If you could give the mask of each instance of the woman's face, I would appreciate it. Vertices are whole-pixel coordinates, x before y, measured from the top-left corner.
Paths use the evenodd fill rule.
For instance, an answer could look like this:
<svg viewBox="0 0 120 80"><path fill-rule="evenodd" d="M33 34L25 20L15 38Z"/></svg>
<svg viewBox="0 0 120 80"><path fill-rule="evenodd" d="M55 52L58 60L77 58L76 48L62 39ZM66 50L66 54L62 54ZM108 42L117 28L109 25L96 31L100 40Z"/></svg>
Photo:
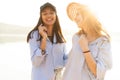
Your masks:
<svg viewBox="0 0 120 80"><path fill-rule="evenodd" d="M44 9L41 14L42 15L42 19L45 25L49 26L53 26L54 22L55 24L56 18L56 14L54 10L53 12L53 9L48 7Z"/></svg>
<svg viewBox="0 0 120 80"><path fill-rule="evenodd" d="M74 20L79 27L82 28L82 26L81 26L83 18L82 17L80 13L77 13L75 19Z"/></svg>

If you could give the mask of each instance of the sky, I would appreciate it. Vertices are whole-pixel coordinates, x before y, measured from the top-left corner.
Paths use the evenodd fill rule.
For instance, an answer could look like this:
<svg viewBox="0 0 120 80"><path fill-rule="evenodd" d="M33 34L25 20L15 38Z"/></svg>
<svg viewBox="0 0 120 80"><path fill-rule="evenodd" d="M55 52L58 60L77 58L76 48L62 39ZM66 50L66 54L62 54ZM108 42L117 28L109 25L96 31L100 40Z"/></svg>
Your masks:
<svg viewBox="0 0 120 80"><path fill-rule="evenodd" d="M71 23L73 22L69 20L66 14L66 7L69 3L70 2L78 2L87 5L95 14L104 26L110 31L119 31L119 28L118 30L120 23L119 25L120 12L118 8L119 8L119 4L118 1L120 0L58 0L60 1L56 0L0 0L0 22L5 23L18 25L32 27L30 26L35 26L38 20L39 16L39 10L40 6L46 2L50 2L56 6L58 15L60 22L63 27L64 28L68 28L68 26L74 25L74 23ZM70 28L73 29L71 26Z"/></svg>

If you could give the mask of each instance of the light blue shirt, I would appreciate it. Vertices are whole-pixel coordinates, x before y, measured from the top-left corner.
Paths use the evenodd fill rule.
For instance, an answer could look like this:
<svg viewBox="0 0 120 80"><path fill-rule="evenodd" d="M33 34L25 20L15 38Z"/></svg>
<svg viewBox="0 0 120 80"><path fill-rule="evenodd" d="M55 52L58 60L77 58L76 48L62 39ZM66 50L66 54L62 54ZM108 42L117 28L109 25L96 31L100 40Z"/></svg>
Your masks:
<svg viewBox="0 0 120 80"><path fill-rule="evenodd" d="M79 44L80 36L76 34L75 34L72 39L72 48L69 54L65 70L63 75L63 79L61 80L104 80L105 72L109 69L111 69L112 65L111 51L111 47L110 42L105 36L100 37L90 43L89 42L89 47L91 54L93 58L96 62L97 65L96 68L97 73L96 78L93 74L88 67L84 57L84 55L81 48Z"/></svg>
<svg viewBox="0 0 120 80"><path fill-rule="evenodd" d="M65 43L57 43L56 45L55 41L56 43L56 37L54 34L54 43L51 43L49 39L47 39L46 48L46 54L44 55L41 54L40 43L41 42L36 40L38 40L40 36L38 35L38 31L34 31L31 35L32 38L29 40L30 48L31 57L32 65L32 80L53 80L53 79L55 75L54 70L59 68L63 68L66 62L67 57L66 54L66 50Z"/></svg>

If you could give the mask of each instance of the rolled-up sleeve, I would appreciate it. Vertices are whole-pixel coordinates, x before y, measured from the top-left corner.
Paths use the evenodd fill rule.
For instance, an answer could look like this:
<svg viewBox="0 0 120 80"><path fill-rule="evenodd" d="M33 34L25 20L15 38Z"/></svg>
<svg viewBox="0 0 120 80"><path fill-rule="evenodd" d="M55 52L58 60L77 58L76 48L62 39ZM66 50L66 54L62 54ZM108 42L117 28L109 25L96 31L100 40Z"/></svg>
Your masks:
<svg viewBox="0 0 120 80"><path fill-rule="evenodd" d="M37 41L38 37L38 32L36 31L31 34L32 39L31 37L29 41L30 49L31 60L33 64L33 65L37 66L41 63L45 56L46 55L43 55L41 54L40 43L41 42Z"/></svg>
<svg viewBox="0 0 120 80"><path fill-rule="evenodd" d="M97 80L102 80L104 77L105 76L105 72L109 69L111 69L112 65L111 51L111 46L109 41L108 40L104 40L101 45L98 52L98 57L96 58L97 68L97 78L96 76Z"/></svg>

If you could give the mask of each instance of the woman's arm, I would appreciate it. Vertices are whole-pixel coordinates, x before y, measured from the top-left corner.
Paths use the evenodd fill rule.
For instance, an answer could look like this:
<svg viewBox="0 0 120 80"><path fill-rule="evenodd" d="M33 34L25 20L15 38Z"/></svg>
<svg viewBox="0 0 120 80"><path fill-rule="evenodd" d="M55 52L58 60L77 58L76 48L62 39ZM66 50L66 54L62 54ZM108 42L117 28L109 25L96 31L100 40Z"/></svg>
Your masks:
<svg viewBox="0 0 120 80"><path fill-rule="evenodd" d="M88 53L84 53L85 59L88 66L90 70L94 75L95 77L96 75L96 62L93 58L91 54L91 52L86 52Z"/></svg>
<svg viewBox="0 0 120 80"><path fill-rule="evenodd" d="M34 66L39 66L40 64L43 60L45 56L46 55L42 55L42 51L40 47L40 42L36 40L38 40L38 31L34 31L34 33L33 31L31 35L32 37L29 41L30 50L31 56L31 60Z"/></svg>
<svg viewBox="0 0 120 80"><path fill-rule="evenodd" d="M96 75L96 62L93 58L89 49L88 45L88 41L85 35L84 34L80 36L80 38L79 43L85 57L85 60L88 66L88 67L90 70L94 75L95 77Z"/></svg>
<svg viewBox="0 0 120 80"><path fill-rule="evenodd" d="M104 38L103 39L102 38L100 42L97 43L99 44L98 49L98 56L95 58L93 58L93 57L90 51L89 51L85 53L84 52L85 59L89 69L90 69L91 73L95 74L94 75L97 79L101 79L104 78L104 77L106 70L110 69L112 65L111 53L111 49L110 42L108 39ZM88 50L90 49L86 46L87 47L82 47L83 52L87 50Z"/></svg>
<svg viewBox="0 0 120 80"><path fill-rule="evenodd" d="M46 31L47 33L47 28L44 26L40 25L38 28L39 34L42 38L41 42L40 43L40 48L42 51L42 55L44 55L46 50L45 51L46 47L47 34Z"/></svg>

